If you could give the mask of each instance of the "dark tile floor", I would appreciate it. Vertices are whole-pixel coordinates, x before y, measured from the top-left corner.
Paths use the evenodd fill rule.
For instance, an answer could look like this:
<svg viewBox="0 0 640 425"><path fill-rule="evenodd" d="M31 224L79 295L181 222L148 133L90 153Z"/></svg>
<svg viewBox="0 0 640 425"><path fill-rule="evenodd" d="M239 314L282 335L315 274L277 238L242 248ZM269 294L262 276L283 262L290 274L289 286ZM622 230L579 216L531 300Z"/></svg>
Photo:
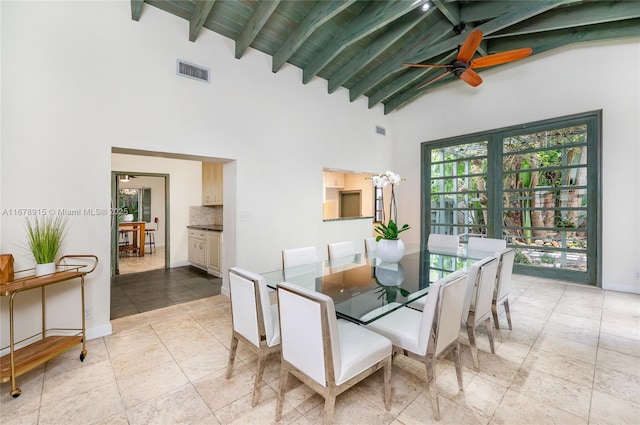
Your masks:
<svg viewBox="0 0 640 425"><path fill-rule="evenodd" d="M169 269L160 269L137 273L117 275L111 279L111 320L139 313L199 299L220 294L221 290L222 279L210 275L194 267L187 266Z"/></svg>

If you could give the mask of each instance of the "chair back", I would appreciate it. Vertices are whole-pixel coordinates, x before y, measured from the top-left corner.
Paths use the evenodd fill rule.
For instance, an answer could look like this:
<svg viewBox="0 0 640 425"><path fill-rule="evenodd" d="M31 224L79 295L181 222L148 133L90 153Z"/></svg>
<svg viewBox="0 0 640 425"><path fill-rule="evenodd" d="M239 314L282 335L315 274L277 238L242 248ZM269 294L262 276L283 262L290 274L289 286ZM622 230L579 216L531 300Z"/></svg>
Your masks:
<svg viewBox="0 0 640 425"><path fill-rule="evenodd" d="M513 266L514 265L515 251L511 247L498 252L497 257L499 258L499 262L497 275L494 296L493 300L500 300L508 295L510 289Z"/></svg>
<svg viewBox="0 0 640 425"><path fill-rule="evenodd" d="M282 250L283 269L295 267L302 265L313 263L319 261L317 249L314 245L309 247L289 249Z"/></svg>
<svg viewBox="0 0 640 425"><path fill-rule="evenodd" d="M278 296L282 350L282 359L286 361L322 386L326 387L329 381L334 382L340 368L340 354L335 308L332 299L324 294L301 287L287 282L279 283L277 292Z"/></svg>
<svg viewBox="0 0 640 425"><path fill-rule="evenodd" d="M464 304L464 296L467 285L466 275L462 273L455 278L449 281L442 286L440 298L434 319L437 331L435 337L434 357L436 357L451 344L458 339L460 332L460 325Z"/></svg>
<svg viewBox="0 0 640 425"><path fill-rule="evenodd" d="M244 337L255 346L260 348L260 343L263 337L269 347L276 345L280 342L280 332L277 324L278 320L277 314L272 309L265 279L258 274L233 266L229 271L229 280L232 315L233 329Z"/></svg>
<svg viewBox="0 0 640 425"><path fill-rule="evenodd" d="M328 256L329 260L337 258L350 256L355 254L355 247L353 241L346 241L342 242L328 243Z"/></svg>
<svg viewBox="0 0 640 425"><path fill-rule="evenodd" d="M365 248L365 252L373 252L377 250L377 244L378 244L375 237L371 237L369 238L365 238L364 243Z"/></svg>
<svg viewBox="0 0 640 425"><path fill-rule="evenodd" d="M472 300L470 310L474 311L474 319L476 322L486 317L491 314L491 308L493 297L498 266L498 261L494 256L481 266L479 271L475 296Z"/></svg>
<svg viewBox="0 0 640 425"><path fill-rule="evenodd" d="M497 252L506 248L506 241L502 239L473 237L468 238L468 254L473 257L478 258L483 258L487 256L493 256L497 254Z"/></svg>
<svg viewBox="0 0 640 425"><path fill-rule="evenodd" d="M450 283L461 279L465 282L465 273L462 271L457 271L434 282L429 287L429 291L423 308L421 321L418 340L418 347L421 352L415 354L425 355L429 346L434 321L437 316L437 309L442 292L443 287ZM459 332L459 319L457 324Z"/></svg>
<svg viewBox="0 0 640 425"><path fill-rule="evenodd" d="M429 251L444 253L450 253L455 254L458 250L459 240L458 236L452 235L439 234L431 233L428 238L428 242L427 243Z"/></svg>
<svg viewBox="0 0 640 425"><path fill-rule="evenodd" d="M462 322L466 323L468 318L469 312L477 296L477 287L479 283L481 275L480 271L482 266L483 266L491 261L495 260L495 257L487 257L475 262L469 269L467 277L467 286L464 298L464 304L462 316Z"/></svg>

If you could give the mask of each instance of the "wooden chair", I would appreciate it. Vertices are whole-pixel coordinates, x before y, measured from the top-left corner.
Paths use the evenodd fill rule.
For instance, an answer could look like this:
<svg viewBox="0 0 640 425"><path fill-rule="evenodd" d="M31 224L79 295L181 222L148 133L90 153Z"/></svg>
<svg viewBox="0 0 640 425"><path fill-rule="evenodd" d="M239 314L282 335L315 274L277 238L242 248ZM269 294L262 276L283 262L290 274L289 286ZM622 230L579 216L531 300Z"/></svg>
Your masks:
<svg viewBox="0 0 640 425"><path fill-rule="evenodd" d="M333 300L326 295L285 282L277 288L282 344L281 370L276 412L276 422L281 419L287 381L289 372L325 398L323 417L323 423L328 425L332 421L336 397L343 392L379 369L384 367L384 400L386 410L390 410L391 386L390 388L392 346L388 339L353 323L343 320L337 320Z"/></svg>
<svg viewBox="0 0 640 425"><path fill-rule="evenodd" d="M226 379L231 379L237 347L240 340L248 343L248 347L259 356L253 391L252 407L257 406L267 355L280 350L280 331L278 321L277 305L271 305L267 289L266 282L262 276L240 268L234 267L229 270L229 280L232 315L233 331L230 348Z"/></svg>

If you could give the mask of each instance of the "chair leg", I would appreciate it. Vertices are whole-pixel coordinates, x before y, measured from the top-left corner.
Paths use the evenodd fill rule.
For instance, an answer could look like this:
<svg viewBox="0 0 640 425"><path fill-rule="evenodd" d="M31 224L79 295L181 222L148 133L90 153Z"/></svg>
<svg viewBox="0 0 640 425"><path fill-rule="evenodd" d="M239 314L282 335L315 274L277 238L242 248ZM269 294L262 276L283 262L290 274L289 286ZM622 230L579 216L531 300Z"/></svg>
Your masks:
<svg viewBox="0 0 640 425"><path fill-rule="evenodd" d="M335 406L336 395L332 393L325 395L325 401L323 415L323 425L328 425L332 424L333 415Z"/></svg>
<svg viewBox="0 0 640 425"><path fill-rule="evenodd" d="M487 333L489 340L491 352L493 354L495 354L495 346L494 342L493 329L492 325L491 320L488 316L485 321L485 325L487 332Z"/></svg>
<svg viewBox="0 0 640 425"><path fill-rule="evenodd" d="M426 358L426 367L428 383L428 387L432 403L432 406L434 414L434 419L438 421L440 420L439 404L436 384L435 377L435 366L436 360L431 356Z"/></svg>
<svg viewBox="0 0 640 425"><path fill-rule="evenodd" d="M474 368L477 371L479 371L478 350L476 344L475 338L474 315L470 313L468 317L466 327L467 325L467 331L469 339Z"/></svg>
<svg viewBox="0 0 640 425"><path fill-rule="evenodd" d="M492 304L492 314L493 316L496 333L500 342L503 342L502 335L499 323L498 316L497 304L495 300Z"/></svg>
<svg viewBox="0 0 640 425"><path fill-rule="evenodd" d="M262 385L262 379L266 363L267 354L263 352L258 355L258 362L254 386L252 403L252 407L254 407L258 404L260 392L260 389Z"/></svg>
<svg viewBox="0 0 640 425"><path fill-rule="evenodd" d="M385 408L388 412L391 407L391 378L392 362L392 358L390 355L384 365L384 397Z"/></svg>
<svg viewBox="0 0 640 425"><path fill-rule="evenodd" d="M284 401L285 390L288 378L289 372L284 365L281 365L280 381L279 385L279 389L277 397L276 416L276 421L280 421L282 417L282 412Z"/></svg>
<svg viewBox="0 0 640 425"><path fill-rule="evenodd" d="M238 338L234 335L232 335L232 339L231 341L229 353L228 366L226 375L226 379L230 379L232 375L233 368L238 344Z"/></svg>
<svg viewBox="0 0 640 425"><path fill-rule="evenodd" d="M507 318L508 324L509 329L512 330L512 324L510 311L509 302L508 298L506 298L503 304L505 309L505 313Z"/></svg>
<svg viewBox="0 0 640 425"><path fill-rule="evenodd" d="M460 352L460 348L459 343L457 343L454 348L452 352L452 355L456 371L457 378L459 386L459 390L463 392L463 381L461 365Z"/></svg>

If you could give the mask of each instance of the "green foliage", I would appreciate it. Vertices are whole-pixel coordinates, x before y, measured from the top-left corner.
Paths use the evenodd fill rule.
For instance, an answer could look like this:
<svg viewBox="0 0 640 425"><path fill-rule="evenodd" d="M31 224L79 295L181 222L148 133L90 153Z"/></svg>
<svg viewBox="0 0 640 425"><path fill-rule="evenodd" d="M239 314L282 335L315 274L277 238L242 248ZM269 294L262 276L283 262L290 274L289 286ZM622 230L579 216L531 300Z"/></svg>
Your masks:
<svg viewBox="0 0 640 425"><path fill-rule="evenodd" d="M65 217L61 216L47 216L40 219L36 216L33 221L27 216L25 225L28 237L27 246L32 253L37 264L44 264L54 262L57 254L62 243L67 226L67 221Z"/></svg>
<svg viewBox="0 0 640 425"><path fill-rule="evenodd" d="M541 262L547 264L555 264L555 258L552 256L548 254L543 254L540 259Z"/></svg>
<svg viewBox="0 0 640 425"><path fill-rule="evenodd" d="M408 224L404 224L401 228L398 228L396 224L393 220L389 220L388 225L382 223L375 227L375 231L380 235L376 237L376 241L380 241L382 239L387 239L394 240L398 239L398 234L411 228Z"/></svg>
<svg viewBox="0 0 640 425"><path fill-rule="evenodd" d="M523 253L519 251L518 250L515 254L514 261L515 263L522 264L531 264L531 262L527 256Z"/></svg>

